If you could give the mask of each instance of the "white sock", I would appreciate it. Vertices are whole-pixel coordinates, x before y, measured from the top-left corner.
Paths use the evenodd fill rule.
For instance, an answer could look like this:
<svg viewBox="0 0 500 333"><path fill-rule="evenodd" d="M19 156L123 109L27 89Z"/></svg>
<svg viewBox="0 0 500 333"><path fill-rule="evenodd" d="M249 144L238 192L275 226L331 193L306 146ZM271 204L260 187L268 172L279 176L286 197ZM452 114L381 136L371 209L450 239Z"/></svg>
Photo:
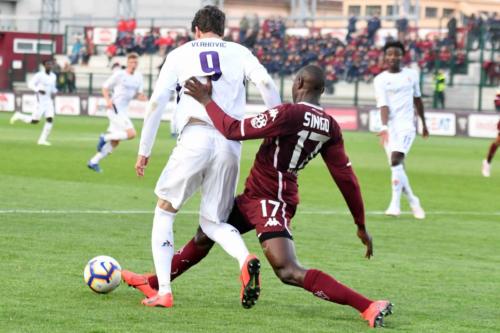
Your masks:
<svg viewBox="0 0 500 333"><path fill-rule="evenodd" d="M392 177L391 175L392 187L392 196L390 206L392 208L400 208L400 202L402 190L403 188L402 179L404 172L403 165L399 164L401 165L393 166L391 167Z"/></svg>
<svg viewBox="0 0 500 333"><path fill-rule="evenodd" d="M234 258L237 259L241 270L247 257L249 252L238 230L228 223L216 223L208 220L200 216L200 225L204 233L211 239L222 247L224 251Z"/></svg>
<svg viewBox="0 0 500 333"><path fill-rule="evenodd" d="M107 133L104 135L104 139L106 142L113 141L121 141L129 139L126 131L113 131L115 132Z"/></svg>
<svg viewBox="0 0 500 333"><path fill-rule="evenodd" d="M171 292L171 282L170 278L171 270L171 264L174 253L174 244L173 225L176 214L163 210L156 206L152 231L152 248L154 263L159 285L159 295L163 295Z"/></svg>
<svg viewBox="0 0 500 333"><path fill-rule="evenodd" d="M99 162L113 151L113 148L110 142L108 142L102 147L101 151L96 153L91 159L90 162L93 164L98 164Z"/></svg>
<svg viewBox="0 0 500 333"><path fill-rule="evenodd" d="M32 116L30 115L24 114L20 112L16 112L16 113L15 117L19 120L20 120L25 123L29 123L28 124L32 122Z"/></svg>
<svg viewBox="0 0 500 333"><path fill-rule="evenodd" d="M414 194L410 185L408 177L403 167L401 174L400 172L400 180L402 185L402 189L403 193L407 196L408 201L411 205L415 204L418 200Z"/></svg>
<svg viewBox="0 0 500 333"><path fill-rule="evenodd" d="M53 123L45 121L44 128L43 126L42 132L40 136L39 141L43 141L41 142L47 141L47 139L49 135L51 132L53 125Z"/></svg>

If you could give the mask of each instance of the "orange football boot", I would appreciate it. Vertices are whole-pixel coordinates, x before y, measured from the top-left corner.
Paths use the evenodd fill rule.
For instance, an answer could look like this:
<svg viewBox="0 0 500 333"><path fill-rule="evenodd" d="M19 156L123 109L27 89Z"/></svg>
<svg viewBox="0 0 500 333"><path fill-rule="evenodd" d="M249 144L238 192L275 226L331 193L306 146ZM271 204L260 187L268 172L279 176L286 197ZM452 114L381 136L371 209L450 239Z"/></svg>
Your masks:
<svg viewBox="0 0 500 333"><path fill-rule="evenodd" d="M123 281L128 285L138 290L144 294L148 298L156 295L158 290L153 289L149 284L148 279L148 275L143 275L132 272L133 271L122 270L121 272Z"/></svg>
<svg viewBox="0 0 500 333"><path fill-rule="evenodd" d="M361 314L362 318L368 321L371 328L382 327L384 324L384 318L392 313L393 304L388 301L383 300L377 301L372 302L368 308Z"/></svg>
<svg viewBox="0 0 500 333"><path fill-rule="evenodd" d="M161 295L161 296L157 294L156 295L149 298L144 299L142 302L143 305L151 307L163 307L168 308L173 307L173 297L172 293L166 293L168 294Z"/></svg>
<svg viewBox="0 0 500 333"><path fill-rule="evenodd" d="M242 284L240 297L242 306L247 309L253 307L258 299L260 294L260 287L261 283L260 278L260 262L258 258L253 254L249 254L245 261L241 272L240 279Z"/></svg>

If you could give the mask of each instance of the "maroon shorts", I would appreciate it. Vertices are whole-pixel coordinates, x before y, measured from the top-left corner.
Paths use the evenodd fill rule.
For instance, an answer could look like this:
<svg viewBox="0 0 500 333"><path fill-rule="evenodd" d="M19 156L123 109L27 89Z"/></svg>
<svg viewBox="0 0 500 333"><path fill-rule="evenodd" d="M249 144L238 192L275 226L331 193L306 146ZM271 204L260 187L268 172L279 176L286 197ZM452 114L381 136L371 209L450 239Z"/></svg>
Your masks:
<svg viewBox="0 0 500 333"><path fill-rule="evenodd" d="M229 218L228 223L232 225L239 230L242 234L255 229L260 242L273 238L280 237L292 238L290 224L296 210L296 206L292 205L288 205L275 199L263 198L251 198L245 195L240 195L235 200L235 204Z"/></svg>

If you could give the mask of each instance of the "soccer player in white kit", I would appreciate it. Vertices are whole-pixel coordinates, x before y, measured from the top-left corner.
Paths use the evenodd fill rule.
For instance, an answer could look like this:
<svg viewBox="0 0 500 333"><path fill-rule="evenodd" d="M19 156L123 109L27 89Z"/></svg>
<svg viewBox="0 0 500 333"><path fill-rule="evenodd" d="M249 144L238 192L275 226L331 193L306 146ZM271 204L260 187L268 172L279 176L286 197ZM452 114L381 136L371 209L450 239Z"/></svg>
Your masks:
<svg viewBox="0 0 500 333"><path fill-rule="evenodd" d="M409 180L404 168L404 160L407 155L416 136L416 124L415 109L423 124L423 137L427 138L429 134L426 124L420 90L418 73L414 70L400 67L401 59L405 52L403 44L399 42L389 42L384 47L384 54L388 69L377 76L374 81L377 106L380 110L382 123L379 135L388 156L391 167L392 197L390 204L385 214L391 216L400 216L400 201L402 192L406 195L415 218L424 219L425 213L420 204L420 200L412 191Z"/></svg>
<svg viewBox="0 0 500 333"><path fill-rule="evenodd" d="M42 62L44 68L34 75L34 77L28 82L28 87L35 92L37 102L35 111L30 115L23 114L19 112L15 112L11 118L9 123L13 124L18 120L30 124L38 124L42 116L45 116L46 121L42 130L42 132L38 140L38 144L48 146L52 145L47 140L53 126L53 121L55 113L52 95L57 93L56 84L56 75L51 71L53 66L52 60L46 60Z"/></svg>
<svg viewBox="0 0 500 333"><path fill-rule="evenodd" d="M99 162L113 151L118 145L120 141L133 139L136 135L136 131L132 122L129 118L127 112L130 101L136 98L143 101L148 100L143 91L143 75L136 70L138 63L138 54L134 53L130 53L127 57L127 65L125 69L118 69L104 82L102 90L103 96L106 101L107 110L107 114L109 121L109 126L106 134L100 134L99 141L97 147L97 152L87 163L88 168L97 172L102 172ZM112 89L112 95L110 94Z"/></svg>
<svg viewBox="0 0 500 333"><path fill-rule="evenodd" d="M173 224L176 214L185 202L200 188L202 195L199 220L200 227L209 238L221 245L224 250L238 261L241 271L242 289L253 281L257 298L259 290L259 260L249 253L238 231L226 222L233 205L239 170L241 143L227 139L215 129L203 106L184 92L183 83L193 76L203 80L210 75L213 88L212 98L229 114L238 119L243 119L246 101L245 92L245 80L250 80L257 86L268 108L281 104L278 91L272 79L264 68L248 49L236 43L223 41L225 14L214 6L205 6L197 12L192 22L192 30L196 39L173 50L167 57L148 105L141 138L136 168L137 176L143 176L161 119L161 113L176 87L180 86L177 114L178 125L180 133L177 143L156 185L155 192L158 198L152 229L152 252L160 289L157 294L143 300L143 305L169 307L174 304L170 284L171 263L174 253ZM242 295L242 304L247 301Z"/></svg>

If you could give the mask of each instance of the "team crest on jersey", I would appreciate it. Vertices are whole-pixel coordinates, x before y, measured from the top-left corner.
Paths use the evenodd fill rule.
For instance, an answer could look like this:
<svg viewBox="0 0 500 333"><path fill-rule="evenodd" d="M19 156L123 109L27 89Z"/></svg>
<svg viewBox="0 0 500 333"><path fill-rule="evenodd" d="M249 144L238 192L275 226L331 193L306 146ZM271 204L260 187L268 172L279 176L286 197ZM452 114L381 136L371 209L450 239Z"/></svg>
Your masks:
<svg viewBox="0 0 500 333"><path fill-rule="evenodd" d="M270 117L271 117L273 122L274 122L278 114L278 109L274 108L270 110L269 111Z"/></svg>
<svg viewBox="0 0 500 333"><path fill-rule="evenodd" d="M266 126L267 122L267 118L266 114L262 113L252 118L251 123L252 127L257 128L262 128Z"/></svg>

